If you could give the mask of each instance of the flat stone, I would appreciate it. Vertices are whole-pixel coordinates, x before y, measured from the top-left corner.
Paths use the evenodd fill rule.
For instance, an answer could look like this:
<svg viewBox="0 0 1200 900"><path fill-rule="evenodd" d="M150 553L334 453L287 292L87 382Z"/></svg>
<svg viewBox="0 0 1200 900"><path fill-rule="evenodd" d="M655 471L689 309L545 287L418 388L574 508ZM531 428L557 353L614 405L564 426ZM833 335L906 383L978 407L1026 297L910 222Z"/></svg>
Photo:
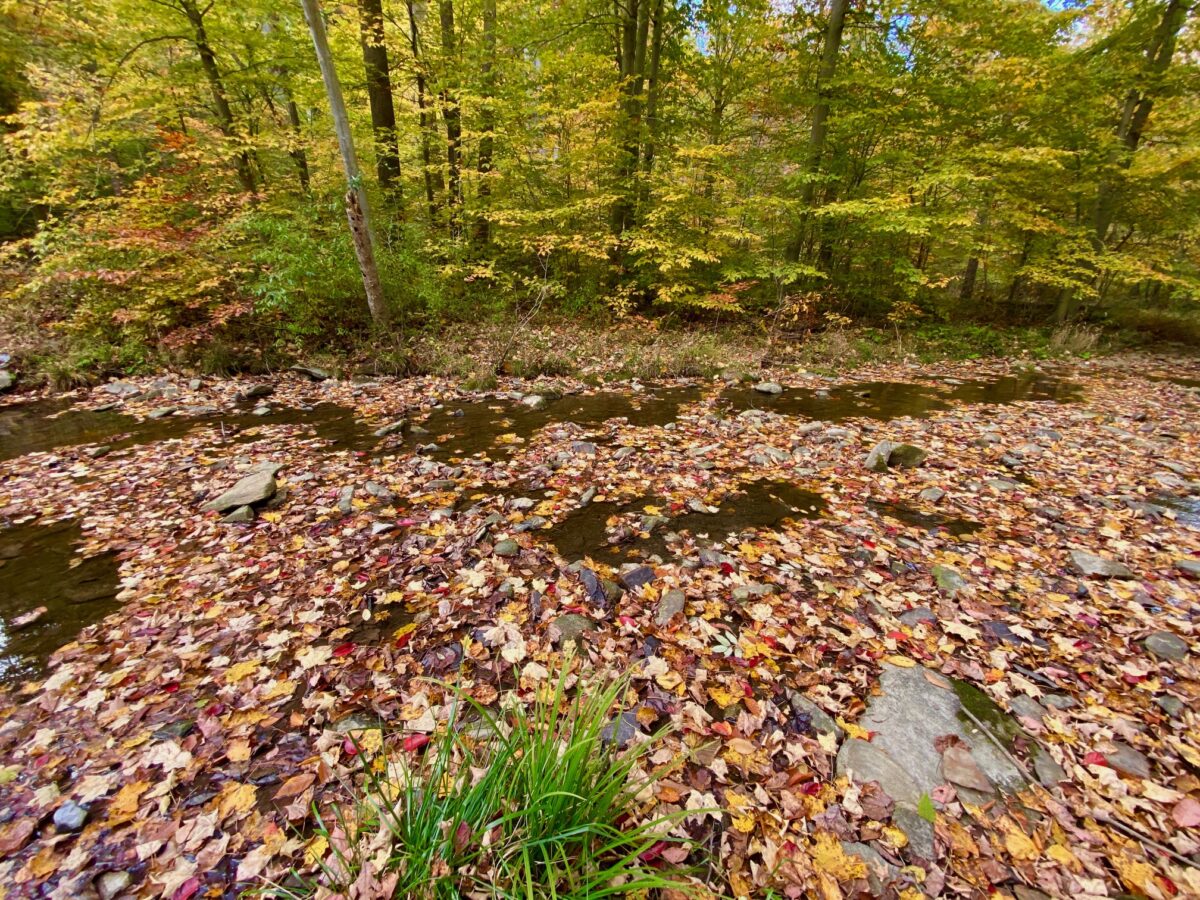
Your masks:
<svg viewBox="0 0 1200 900"><path fill-rule="evenodd" d="M391 523L385 522L374 522L371 526L371 533L374 537L388 532L394 529L395 526Z"/></svg>
<svg viewBox="0 0 1200 900"><path fill-rule="evenodd" d="M1034 772L1040 784L1046 787L1052 787L1067 779L1067 774L1061 765L1043 749L1035 745L1036 749L1033 755Z"/></svg>
<svg viewBox="0 0 1200 900"><path fill-rule="evenodd" d="M252 415L263 417L271 414L272 408L265 404L257 406L251 411Z"/></svg>
<svg viewBox="0 0 1200 900"><path fill-rule="evenodd" d="M1192 578L1200 578L1200 560L1188 559L1177 559L1174 564L1176 569Z"/></svg>
<svg viewBox="0 0 1200 900"><path fill-rule="evenodd" d="M318 367L302 365L292 365L290 370L306 377L313 382L319 382L327 380L331 377L327 371Z"/></svg>
<svg viewBox="0 0 1200 900"><path fill-rule="evenodd" d="M249 386L237 394L237 399L243 401L260 398L271 395L274 391L274 387L268 384L256 383Z"/></svg>
<svg viewBox="0 0 1200 900"><path fill-rule="evenodd" d="M555 644L560 645L579 640L585 633L595 631L597 627L595 621L585 616L571 613L556 617L551 623L551 629L557 632L557 637L553 638Z"/></svg>
<svg viewBox="0 0 1200 900"><path fill-rule="evenodd" d="M899 615L899 621L910 627L914 627L918 624L923 623L934 623L938 620L936 614L930 609L926 607L918 607L907 611Z"/></svg>
<svg viewBox="0 0 1200 900"><path fill-rule="evenodd" d="M159 419L168 417L174 415L177 411L177 407L170 406L157 408L148 413L148 418L153 419Z"/></svg>
<svg viewBox="0 0 1200 900"><path fill-rule="evenodd" d="M941 565L934 565L931 571L937 585L944 593L953 596L966 587L967 583L961 574L952 567Z"/></svg>
<svg viewBox="0 0 1200 900"><path fill-rule="evenodd" d="M252 523L255 519L255 513L252 507L248 505L244 505L237 508L223 516L220 521L223 523L231 524Z"/></svg>
<svg viewBox="0 0 1200 900"><path fill-rule="evenodd" d="M1049 694L1044 697L1043 704L1061 711L1073 708L1078 706L1078 702L1072 697L1060 694Z"/></svg>
<svg viewBox="0 0 1200 900"><path fill-rule="evenodd" d="M790 691L788 695L789 704L796 713L807 716L810 723L817 732L831 735L840 740L843 735L843 731L833 718L815 703L797 691Z"/></svg>
<svg viewBox="0 0 1200 900"><path fill-rule="evenodd" d="M203 505L201 510L222 512L237 507L252 505L273 497L278 488L274 475L270 470L263 470L246 475L232 487L214 500Z"/></svg>
<svg viewBox="0 0 1200 900"><path fill-rule="evenodd" d="M1160 631L1147 636L1142 642L1146 649L1158 658L1170 661L1179 662L1186 658L1189 652L1189 646L1186 641L1174 633L1166 631Z"/></svg>
<svg viewBox="0 0 1200 900"><path fill-rule="evenodd" d="M0 369L0 393L10 390L15 384L16 380L12 373L5 369Z"/></svg>
<svg viewBox="0 0 1200 900"><path fill-rule="evenodd" d="M938 487L929 487L921 491L918 495L918 499L927 502L936 504L942 500L945 496L946 492L942 489Z"/></svg>
<svg viewBox="0 0 1200 900"><path fill-rule="evenodd" d="M882 895L885 887L899 877L900 871L896 866L888 862L875 850L867 844L842 840L841 845L843 852L849 855L854 856L866 863L868 884L873 895L878 896Z"/></svg>
<svg viewBox="0 0 1200 900"><path fill-rule="evenodd" d="M707 505L697 498L690 498L686 503L686 508L693 513L708 515L715 514L716 508Z"/></svg>
<svg viewBox="0 0 1200 900"><path fill-rule="evenodd" d="M1010 492L1019 490L1023 487L1021 483L1007 478L992 478L986 480L986 484L990 487L999 492Z"/></svg>
<svg viewBox="0 0 1200 900"><path fill-rule="evenodd" d="M123 397L130 397L140 393L140 388L136 385L129 382L121 381L113 381L102 386L102 390L113 395Z"/></svg>
<svg viewBox="0 0 1200 900"><path fill-rule="evenodd" d="M655 623L660 627L666 627L675 616L683 611L685 607L686 599L684 592L677 589L667 590L661 599L656 610Z"/></svg>
<svg viewBox="0 0 1200 900"><path fill-rule="evenodd" d="M585 441L576 441L571 444L571 452L587 455L595 455L598 449L594 443Z"/></svg>
<svg viewBox="0 0 1200 900"><path fill-rule="evenodd" d="M597 494L597 488L593 486L586 489L580 497L579 500L579 506L582 507L589 505Z"/></svg>
<svg viewBox="0 0 1200 900"><path fill-rule="evenodd" d="M380 438L401 432L407 424L407 420L402 418L382 426L374 430L373 436Z"/></svg>
<svg viewBox="0 0 1200 900"><path fill-rule="evenodd" d="M126 871L109 871L98 876L95 880L96 891L102 900L112 900L127 891L133 881L130 873Z"/></svg>
<svg viewBox="0 0 1200 900"><path fill-rule="evenodd" d="M1012 711L1017 716L1031 719L1036 722L1041 722L1047 712L1037 701L1025 694L1018 694L1009 699L1009 704Z"/></svg>
<svg viewBox="0 0 1200 900"><path fill-rule="evenodd" d="M1178 698L1172 695L1164 695L1155 698L1155 702L1164 712L1173 717L1179 715L1185 707L1185 704Z"/></svg>
<svg viewBox="0 0 1200 900"><path fill-rule="evenodd" d="M52 821L59 832L75 832L81 830L88 816L88 809L72 800L68 800L55 810Z"/></svg>
<svg viewBox="0 0 1200 900"><path fill-rule="evenodd" d="M493 549L494 555L502 557L516 557L520 552L520 545L514 541L510 539L497 542Z"/></svg>
<svg viewBox="0 0 1200 900"><path fill-rule="evenodd" d="M623 570L619 576L619 581L624 588L628 590L635 590L640 587L651 582L655 579L655 574L653 569L648 566L635 566Z"/></svg>
<svg viewBox="0 0 1200 900"><path fill-rule="evenodd" d="M844 742L837 756L836 769L838 775L850 777L856 783L877 782L887 795L898 803L909 803L915 805L920 799L922 792L906 768L875 744L855 738Z"/></svg>
<svg viewBox="0 0 1200 900"><path fill-rule="evenodd" d="M733 590L731 596L735 601L744 602L771 595L777 591L775 585L752 582L746 584L737 586Z"/></svg>
<svg viewBox="0 0 1200 900"><path fill-rule="evenodd" d="M1114 741L1113 750L1103 754L1108 765L1120 773L1145 779L1150 777L1151 767L1149 760L1145 755L1133 748L1123 743Z"/></svg>
<svg viewBox="0 0 1200 900"><path fill-rule="evenodd" d="M520 401L522 405L535 410L543 408L548 403L544 396L536 394L530 394L522 397Z"/></svg>
<svg viewBox="0 0 1200 900"><path fill-rule="evenodd" d="M454 490L456 486L456 482L449 479L435 479L425 484L424 489L433 492L441 492Z"/></svg>
<svg viewBox="0 0 1200 900"><path fill-rule="evenodd" d="M1081 550L1071 550L1070 555L1071 563L1077 572L1086 576L1093 576L1105 578L1133 578L1133 572L1122 563Z"/></svg>
<svg viewBox="0 0 1200 900"><path fill-rule="evenodd" d="M342 513L347 515L353 512L353 499L355 492L355 487L352 485L346 485L341 488L338 493L336 503L336 508Z"/></svg>
<svg viewBox="0 0 1200 900"><path fill-rule="evenodd" d="M612 745L619 749L626 747L634 737L643 732L635 710L625 710L616 717L601 730L600 737L602 745Z"/></svg>
<svg viewBox="0 0 1200 900"><path fill-rule="evenodd" d="M900 828L908 838L910 851L920 858L933 861L935 855L934 844L934 825L922 817L914 804L898 803L892 815L893 824Z"/></svg>
<svg viewBox="0 0 1200 900"><path fill-rule="evenodd" d="M768 381L764 381L755 384L753 388L756 392L769 395L777 395L783 393L783 388L779 383Z"/></svg>
<svg viewBox="0 0 1200 900"><path fill-rule="evenodd" d="M975 762L969 750L962 746L956 745L947 748L942 755L942 774L945 779L955 785L986 793L992 792L993 786Z"/></svg>
<svg viewBox="0 0 1200 900"><path fill-rule="evenodd" d="M333 724L334 731L344 734L370 729L382 729L380 718L373 714L359 710L346 715Z"/></svg>

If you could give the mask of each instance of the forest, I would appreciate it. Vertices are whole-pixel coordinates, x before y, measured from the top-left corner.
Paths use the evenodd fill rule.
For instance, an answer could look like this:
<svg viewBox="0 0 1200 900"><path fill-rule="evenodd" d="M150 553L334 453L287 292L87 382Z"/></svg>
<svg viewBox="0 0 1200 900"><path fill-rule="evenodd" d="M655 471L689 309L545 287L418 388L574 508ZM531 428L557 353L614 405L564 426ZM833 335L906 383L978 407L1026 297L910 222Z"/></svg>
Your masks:
<svg viewBox="0 0 1200 900"><path fill-rule="evenodd" d="M0 900L599 900L1185 900L1200 888L1200 0L0 0Z"/></svg>
<svg viewBox="0 0 1200 900"><path fill-rule="evenodd" d="M495 0L330 3L85 0L74 5L7 2L0 40L0 234L9 342L65 372L140 370L181 358L221 370L244 344L292 355L390 338L436 332L448 323L558 316L564 321L610 322L633 316L703 327L725 325L805 335L867 322L888 329L970 323L1043 327L1074 322L1162 341L1197 337L1200 108L1194 3L991 0L939 2L722 3L637 0L512 3ZM312 39L311 19L320 26L346 121L347 169ZM374 271L364 282L345 215L349 194L369 227Z"/></svg>

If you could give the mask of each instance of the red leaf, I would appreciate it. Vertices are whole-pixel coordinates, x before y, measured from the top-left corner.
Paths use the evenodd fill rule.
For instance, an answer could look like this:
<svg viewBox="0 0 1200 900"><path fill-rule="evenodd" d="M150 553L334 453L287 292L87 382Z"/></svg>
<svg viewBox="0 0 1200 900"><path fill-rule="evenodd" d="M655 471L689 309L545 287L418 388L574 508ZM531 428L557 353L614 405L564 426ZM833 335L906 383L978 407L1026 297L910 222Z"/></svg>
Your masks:
<svg viewBox="0 0 1200 900"><path fill-rule="evenodd" d="M637 624L635 619L627 615L621 615L618 619L619 623L626 626L633 627Z"/></svg>
<svg viewBox="0 0 1200 900"><path fill-rule="evenodd" d="M801 792L809 796L815 796L820 793L821 785L818 781L811 781L804 784L800 787Z"/></svg>
<svg viewBox="0 0 1200 900"><path fill-rule="evenodd" d="M649 863L661 856L663 852L669 846L667 842L663 841L659 841L639 855L639 859L645 863Z"/></svg>
<svg viewBox="0 0 1200 900"><path fill-rule="evenodd" d="M178 691L180 686L177 682L170 682L163 686L164 693L172 694Z"/></svg>
<svg viewBox="0 0 1200 900"><path fill-rule="evenodd" d="M355 648L355 644L352 642L346 642L339 645L332 651L332 656L336 658L342 658L351 654Z"/></svg>
<svg viewBox="0 0 1200 900"><path fill-rule="evenodd" d="M728 575L733 573L734 569L733 565L727 562L722 562L720 565L720 570L723 574Z"/></svg>
<svg viewBox="0 0 1200 900"><path fill-rule="evenodd" d="M343 740L342 749L345 754L352 757L357 755L358 752L357 748L351 739L347 737Z"/></svg>
<svg viewBox="0 0 1200 900"><path fill-rule="evenodd" d="M179 886L172 895L172 900L187 900L197 893L200 888L202 883L199 877L193 876Z"/></svg>
<svg viewBox="0 0 1200 900"><path fill-rule="evenodd" d="M398 648L403 648L410 642L413 632L409 631L402 635L396 640L395 645Z"/></svg>
<svg viewBox="0 0 1200 900"><path fill-rule="evenodd" d="M715 733L719 734L725 737L731 737L733 733L732 727L728 722L719 722L712 723L711 730Z"/></svg>
<svg viewBox="0 0 1200 900"><path fill-rule="evenodd" d="M455 852L461 852L467 845L471 836L471 829L466 821L459 823L452 840L452 846Z"/></svg>
<svg viewBox="0 0 1200 900"><path fill-rule="evenodd" d="M404 738L403 747L405 751L413 752L423 747L429 743L430 739L428 735L422 734L414 734Z"/></svg>
<svg viewBox="0 0 1200 900"><path fill-rule="evenodd" d="M1083 761L1085 765L1091 765L1108 766L1108 762L1103 754L1096 751L1092 751L1086 754Z"/></svg>

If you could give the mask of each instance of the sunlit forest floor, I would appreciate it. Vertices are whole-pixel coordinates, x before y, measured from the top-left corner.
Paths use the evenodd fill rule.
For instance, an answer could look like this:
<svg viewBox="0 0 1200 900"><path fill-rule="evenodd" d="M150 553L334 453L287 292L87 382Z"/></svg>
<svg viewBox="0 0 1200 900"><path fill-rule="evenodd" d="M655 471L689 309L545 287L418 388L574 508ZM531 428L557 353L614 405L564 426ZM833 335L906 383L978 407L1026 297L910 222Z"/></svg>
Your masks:
<svg viewBox="0 0 1200 900"><path fill-rule="evenodd" d="M1087 359L923 363L899 353L838 374L754 351L719 361L720 344L691 375L653 362L600 383L569 345L547 348L576 360L570 371L501 375L465 388L463 377L334 376L315 365L250 377L144 375L52 395L8 394L0 403L0 680L0 882L9 896L229 896L270 883L361 898L385 894L397 848L385 822L362 806L365 771L396 780L435 745L424 738L458 728L454 690L495 712L532 705L565 666L568 690L597 671L631 672L603 742L611 749L655 742L632 775L656 773L622 826L674 814L636 863L701 894L811 896L1187 896L1200 894L1200 729L1196 631L1200 602L1200 362L1173 357L1123 354ZM485 834L446 827L444 877L472 890L495 876ZM614 355L636 343L612 333Z"/></svg>

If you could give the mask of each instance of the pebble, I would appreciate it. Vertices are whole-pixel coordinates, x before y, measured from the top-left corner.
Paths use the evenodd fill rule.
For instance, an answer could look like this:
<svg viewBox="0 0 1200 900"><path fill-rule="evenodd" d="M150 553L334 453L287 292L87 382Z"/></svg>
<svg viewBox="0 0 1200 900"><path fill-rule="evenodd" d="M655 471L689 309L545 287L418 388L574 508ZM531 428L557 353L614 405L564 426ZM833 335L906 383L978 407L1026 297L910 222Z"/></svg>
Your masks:
<svg viewBox="0 0 1200 900"><path fill-rule="evenodd" d="M82 828L88 816L88 809L72 800L68 800L57 809L53 816L53 822L58 832L76 832Z"/></svg>

